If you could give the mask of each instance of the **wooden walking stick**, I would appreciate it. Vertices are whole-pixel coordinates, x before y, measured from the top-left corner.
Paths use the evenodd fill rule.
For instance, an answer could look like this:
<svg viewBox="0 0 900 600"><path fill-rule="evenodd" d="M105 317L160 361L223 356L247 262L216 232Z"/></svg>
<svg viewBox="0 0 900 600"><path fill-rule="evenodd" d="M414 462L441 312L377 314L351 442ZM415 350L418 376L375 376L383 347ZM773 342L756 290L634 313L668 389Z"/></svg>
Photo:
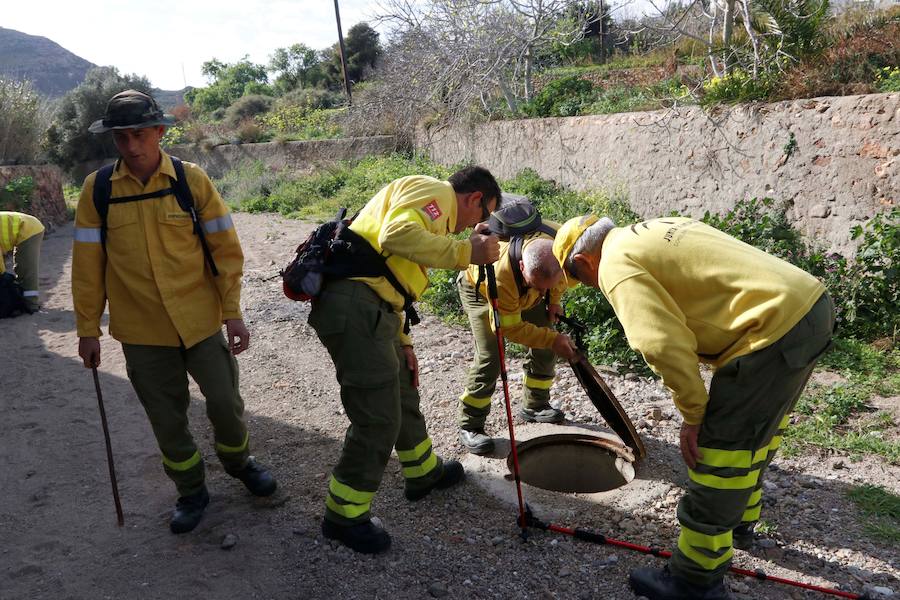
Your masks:
<svg viewBox="0 0 900 600"><path fill-rule="evenodd" d="M102 427L104 435L110 479L111 483L117 518L117 523L119 527L124 527L124 518L119 495L109 432L99 380L97 368L92 366L93 378L98 401Z"/></svg>

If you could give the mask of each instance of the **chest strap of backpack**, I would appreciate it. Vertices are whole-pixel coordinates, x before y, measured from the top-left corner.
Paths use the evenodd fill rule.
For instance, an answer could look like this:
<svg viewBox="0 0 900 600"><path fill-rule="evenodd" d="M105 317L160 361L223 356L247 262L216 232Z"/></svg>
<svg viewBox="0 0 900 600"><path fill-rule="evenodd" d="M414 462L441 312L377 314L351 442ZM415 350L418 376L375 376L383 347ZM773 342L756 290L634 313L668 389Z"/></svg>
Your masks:
<svg viewBox="0 0 900 600"><path fill-rule="evenodd" d="M217 277L219 273L206 240L205 233L194 205L194 199L186 178L182 161L175 157L170 157L176 174L176 178L170 178L171 187L148 193L122 197L112 198L112 186L111 177L114 171L118 169L120 161L105 166L98 170L94 183L93 194L93 202L96 210L101 220L101 241L104 251L106 251L107 219L110 204L118 204L174 195L181 209L189 214L193 225L193 233L199 237L204 257L213 275Z"/></svg>
<svg viewBox="0 0 900 600"><path fill-rule="evenodd" d="M411 325L415 326L421 322L414 305L414 297L408 293L387 264L386 257L377 252L365 238L355 232L345 225L340 228L331 247L332 253L324 272L334 277L340 278L357 277L384 277L404 300L403 309L405 316L403 328L404 334L409 334Z"/></svg>

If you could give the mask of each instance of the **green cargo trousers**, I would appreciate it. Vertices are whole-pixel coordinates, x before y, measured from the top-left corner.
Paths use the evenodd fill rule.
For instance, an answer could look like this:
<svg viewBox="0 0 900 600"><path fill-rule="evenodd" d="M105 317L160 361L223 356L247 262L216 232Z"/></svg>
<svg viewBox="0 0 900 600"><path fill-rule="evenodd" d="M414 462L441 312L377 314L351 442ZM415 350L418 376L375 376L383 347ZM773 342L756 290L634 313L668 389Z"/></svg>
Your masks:
<svg viewBox="0 0 900 600"><path fill-rule="evenodd" d="M688 491L679 503L677 514L681 528L677 546L670 561L670 569L673 574L701 585L708 585L721 580L730 565L732 556L732 530L739 525L759 520L762 501L762 476L781 444L783 432L789 422L789 416L806 384L819 357L830 347L834 326L834 307L828 295L823 294L803 319L774 344L735 359L716 371L711 382L708 405L698 438L702 457L694 469L689 469Z"/></svg>
<svg viewBox="0 0 900 600"><path fill-rule="evenodd" d="M457 288L461 302L469 321L475 344L475 354L469 370L465 392L459 397L458 410L459 428L472 431L483 429L490 410L491 400L500 371L500 361L496 335L490 325L491 304L478 293L465 274L461 273L457 280ZM524 406L529 409L539 410L549 406L550 391L555 374L556 357L552 350L529 348L524 366ZM548 327L547 305L543 301L521 313L522 319L540 327Z"/></svg>
<svg viewBox="0 0 900 600"><path fill-rule="evenodd" d="M14 271L18 282L22 287L26 304L30 310L37 310L39 306L39 271L40 253L44 232L42 231L23 241L15 248L14 257Z"/></svg>
<svg viewBox="0 0 900 600"><path fill-rule="evenodd" d="M421 401L399 341L401 317L365 283L342 279L329 281L321 295L313 301L308 322L328 351L334 363L343 407L350 421L345 435L341 456L333 469L326 498L326 519L341 525L349 525L369 521L371 502L379 486L392 449L396 449L408 490L431 487L443 472L443 463L433 449L419 405Z"/></svg>
<svg viewBox="0 0 900 600"><path fill-rule="evenodd" d="M190 402L187 374L191 375L205 397L207 415L213 426L216 453L227 472L239 470L245 465L249 455L249 436L243 419L244 405L239 392L238 369L237 362L229 350L223 333L220 331L190 348L123 344L127 374L147 415L162 454L164 470L175 484L181 497L200 491L204 484L205 472L203 460L189 430L187 413Z"/></svg>

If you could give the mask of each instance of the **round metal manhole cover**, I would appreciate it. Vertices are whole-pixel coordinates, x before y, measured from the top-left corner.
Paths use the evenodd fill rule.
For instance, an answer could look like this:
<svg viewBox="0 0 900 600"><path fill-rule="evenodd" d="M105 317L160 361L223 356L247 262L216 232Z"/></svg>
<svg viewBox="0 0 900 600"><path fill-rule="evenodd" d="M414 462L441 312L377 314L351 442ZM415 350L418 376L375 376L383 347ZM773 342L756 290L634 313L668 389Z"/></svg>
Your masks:
<svg viewBox="0 0 900 600"><path fill-rule="evenodd" d="M530 485L552 491L568 493L592 493L608 491L624 486L633 480L635 475L632 455L627 448L608 439L582 434L557 434L537 437L518 443L517 448L521 481ZM513 461L511 453L507 460L508 467L513 473Z"/></svg>

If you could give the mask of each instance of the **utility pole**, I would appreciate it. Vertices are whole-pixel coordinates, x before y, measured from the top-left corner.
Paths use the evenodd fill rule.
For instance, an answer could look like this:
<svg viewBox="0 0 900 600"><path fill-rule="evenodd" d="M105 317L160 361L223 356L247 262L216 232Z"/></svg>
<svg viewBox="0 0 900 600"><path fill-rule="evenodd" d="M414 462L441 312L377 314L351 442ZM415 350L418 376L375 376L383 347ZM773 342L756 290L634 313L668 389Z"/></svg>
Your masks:
<svg viewBox="0 0 900 600"><path fill-rule="evenodd" d="M339 40L340 55L344 81L345 90L348 98L348 104L352 104L351 87L347 67L345 48L341 25L338 0L334 0L336 18Z"/></svg>

